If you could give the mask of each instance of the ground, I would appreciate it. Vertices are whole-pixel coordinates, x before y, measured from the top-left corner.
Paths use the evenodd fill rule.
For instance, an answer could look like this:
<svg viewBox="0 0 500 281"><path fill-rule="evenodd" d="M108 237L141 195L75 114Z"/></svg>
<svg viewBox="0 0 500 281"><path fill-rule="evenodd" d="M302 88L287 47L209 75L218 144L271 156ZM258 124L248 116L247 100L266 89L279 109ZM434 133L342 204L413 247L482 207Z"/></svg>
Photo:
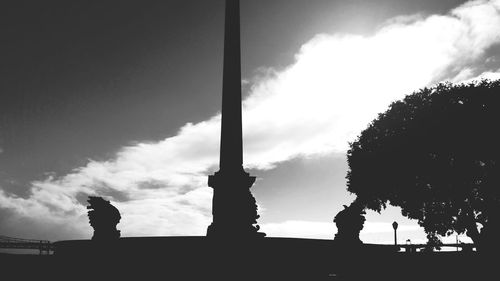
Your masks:
<svg viewBox="0 0 500 281"><path fill-rule="evenodd" d="M0 255L3 273L19 277L18 280L49 277L53 280L104 280L104 277L112 277L112 280L156 280L160 277L165 280L368 280L485 280L494 270L489 264L490 259L475 252L410 253L396 252L392 246L370 245L351 246L338 244L330 240L266 238L251 241L234 239L218 241L204 237L158 237L154 238L131 238L121 239L113 244L97 245L91 241L66 241L55 244L59 249L54 256L30 256Z"/></svg>

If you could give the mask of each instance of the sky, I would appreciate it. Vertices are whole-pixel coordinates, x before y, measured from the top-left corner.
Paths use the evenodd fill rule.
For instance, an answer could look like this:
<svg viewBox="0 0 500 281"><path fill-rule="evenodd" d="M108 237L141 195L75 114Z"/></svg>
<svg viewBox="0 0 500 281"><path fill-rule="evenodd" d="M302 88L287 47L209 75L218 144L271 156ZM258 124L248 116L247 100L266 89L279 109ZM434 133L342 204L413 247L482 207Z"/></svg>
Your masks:
<svg viewBox="0 0 500 281"><path fill-rule="evenodd" d="M123 216L118 228L124 236L177 236L204 235L211 220L211 190L207 185L207 176L218 170L223 46L224 1L166 0L156 1L10 1L0 9L0 176L0 235L53 240L88 239L92 234L85 208L87 195L103 196L117 206ZM258 178L252 190L259 206L261 229L272 237L298 237L332 239L336 232L333 217L355 198L346 191L347 147L377 115L386 110L389 104L421 88L443 81L459 82L482 78L500 79L500 0L481 1L381 0L241 0L241 11L244 160L247 171ZM399 239L425 242L425 235L415 222L403 218L397 208L390 207L380 214L369 212L361 238L365 243L392 243L392 221L399 221Z"/></svg>

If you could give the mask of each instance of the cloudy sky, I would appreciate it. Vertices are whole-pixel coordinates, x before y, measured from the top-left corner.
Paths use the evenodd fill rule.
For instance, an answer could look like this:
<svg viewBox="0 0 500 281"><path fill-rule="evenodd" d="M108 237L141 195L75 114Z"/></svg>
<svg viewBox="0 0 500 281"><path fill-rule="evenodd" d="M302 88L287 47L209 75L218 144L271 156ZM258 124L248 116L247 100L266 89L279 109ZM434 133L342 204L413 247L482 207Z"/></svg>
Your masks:
<svg viewBox="0 0 500 281"><path fill-rule="evenodd" d="M55 240L92 237L85 208L87 195L104 196L120 209L123 218L118 227L124 236L203 235L211 221L211 190L207 185L207 176L218 169L223 42L224 0L166 0L162 1L10 1L0 9L0 175L0 235ZM252 189L260 208L262 230L270 236L333 238L336 232L332 217L355 198L346 191L346 148L377 114L385 110L390 103L420 88L444 81L461 82L479 77L500 78L500 1L364 0L242 0L242 64L244 99L244 133L245 167L259 179ZM390 243L392 239L392 221L400 222L400 239L418 241L426 237L415 222L404 219L397 208L390 208L381 214L369 213L361 239L371 243Z"/></svg>

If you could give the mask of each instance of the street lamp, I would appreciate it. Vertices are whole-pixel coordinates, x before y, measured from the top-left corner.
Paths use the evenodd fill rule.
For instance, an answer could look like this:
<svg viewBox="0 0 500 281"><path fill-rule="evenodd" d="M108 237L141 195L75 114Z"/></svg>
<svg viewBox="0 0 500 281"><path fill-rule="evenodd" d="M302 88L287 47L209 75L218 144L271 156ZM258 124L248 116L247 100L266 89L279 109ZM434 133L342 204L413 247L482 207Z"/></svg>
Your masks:
<svg viewBox="0 0 500 281"><path fill-rule="evenodd" d="M392 227L393 225L394 233L394 244L397 246L398 245L397 240L397 232L398 224L397 222L393 222Z"/></svg>

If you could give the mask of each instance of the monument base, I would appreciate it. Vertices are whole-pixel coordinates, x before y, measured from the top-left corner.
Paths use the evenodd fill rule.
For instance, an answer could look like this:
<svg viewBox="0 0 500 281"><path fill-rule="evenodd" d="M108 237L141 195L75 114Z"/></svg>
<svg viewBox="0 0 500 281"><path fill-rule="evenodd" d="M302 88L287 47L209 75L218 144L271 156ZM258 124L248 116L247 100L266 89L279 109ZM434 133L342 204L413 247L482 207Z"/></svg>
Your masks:
<svg viewBox="0 0 500 281"><path fill-rule="evenodd" d="M207 228L207 236L212 237L220 237L225 239L238 238L254 238L265 237L265 233L258 232L260 228L257 224L258 214L256 201L250 190L256 179L256 177L251 176L241 168L234 170L222 170L209 177L208 185L214 189L212 213L213 215L213 223Z"/></svg>

